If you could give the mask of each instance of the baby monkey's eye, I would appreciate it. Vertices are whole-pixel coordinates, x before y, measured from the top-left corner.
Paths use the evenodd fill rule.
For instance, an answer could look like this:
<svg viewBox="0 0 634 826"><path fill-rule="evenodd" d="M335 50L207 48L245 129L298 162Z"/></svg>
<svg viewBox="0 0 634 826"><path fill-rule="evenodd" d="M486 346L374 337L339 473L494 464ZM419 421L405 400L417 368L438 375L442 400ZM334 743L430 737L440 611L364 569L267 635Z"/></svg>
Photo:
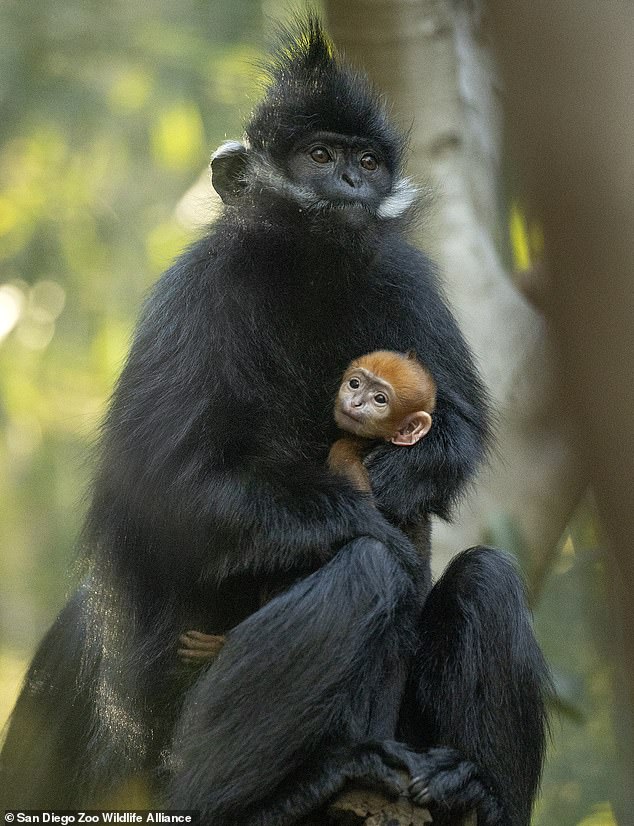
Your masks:
<svg viewBox="0 0 634 826"><path fill-rule="evenodd" d="M387 404L388 403L388 399L384 394L380 393L374 396L374 399L377 404L383 406Z"/></svg>
<svg viewBox="0 0 634 826"><path fill-rule="evenodd" d="M349 386L353 389L357 389L360 387L360 383L359 379L355 378L353 378L349 380Z"/></svg>
<svg viewBox="0 0 634 826"><path fill-rule="evenodd" d="M330 153L327 148L322 146L318 146L311 149L310 156L316 163L323 164L330 162L332 159Z"/></svg>

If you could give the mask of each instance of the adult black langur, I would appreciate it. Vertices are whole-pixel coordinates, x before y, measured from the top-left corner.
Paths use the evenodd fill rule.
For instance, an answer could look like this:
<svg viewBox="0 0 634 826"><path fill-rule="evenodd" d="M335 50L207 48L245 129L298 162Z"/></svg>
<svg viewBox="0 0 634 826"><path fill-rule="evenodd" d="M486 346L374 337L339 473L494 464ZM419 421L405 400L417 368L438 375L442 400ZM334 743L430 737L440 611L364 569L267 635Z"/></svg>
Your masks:
<svg viewBox="0 0 634 826"><path fill-rule="evenodd" d="M4 750L0 780L5 807L94 805L138 772L162 782L159 770L169 749L169 802L200 811L213 826L294 824L351 780L399 793L401 767L413 778L407 792L441 818L476 807L482 825L526 826L540 773L544 736L543 692L546 670L531 631L519 578L505 556L481 547L461 554L430 592L428 519L432 512L446 518L484 456L489 435L485 395L465 343L441 296L431 264L403 237L416 192L400 172L404 142L366 81L338 61L314 17L285 33L272 65L269 90L247 124L245 144L224 144L213 162L214 181L226 204L214 228L162 277L147 304L106 420L85 537L89 573L39 649L16 708ZM366 461L375 503L325 466L329 447L336 435L331 407L342 372L353 357L378 349L421 352L438 388L433 426L426 438L407 450L384 443ZM175 657L179 635L189 627L228 637L218 657L182 698L193 671ZM290 586L260 609L262 588Z"/></svg>

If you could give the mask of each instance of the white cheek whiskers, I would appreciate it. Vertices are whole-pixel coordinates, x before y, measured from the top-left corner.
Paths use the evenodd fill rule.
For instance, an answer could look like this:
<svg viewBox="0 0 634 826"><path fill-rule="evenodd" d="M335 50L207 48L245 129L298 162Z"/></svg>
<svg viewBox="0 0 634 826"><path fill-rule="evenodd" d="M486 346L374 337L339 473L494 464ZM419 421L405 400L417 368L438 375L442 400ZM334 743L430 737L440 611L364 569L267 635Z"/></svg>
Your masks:
<svg viewBox="0 0 634 826"><path fill-rule="evenodd" d="M394 219L403 215L414 203L418 195L418 191L410 179L402 177L398 180L392 191L379 205L376 211L377 218Z"/></svg>

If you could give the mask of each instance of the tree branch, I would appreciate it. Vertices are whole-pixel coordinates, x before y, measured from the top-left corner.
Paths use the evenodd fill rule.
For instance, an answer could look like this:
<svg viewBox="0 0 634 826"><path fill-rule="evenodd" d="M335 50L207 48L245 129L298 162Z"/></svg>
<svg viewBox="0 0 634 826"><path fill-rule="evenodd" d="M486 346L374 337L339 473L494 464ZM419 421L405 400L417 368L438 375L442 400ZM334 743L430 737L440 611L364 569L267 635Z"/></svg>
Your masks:
<svg viewBox="0 0 634 826"><path fill-rule="evenodd" d="M388 798L378 791L352 785L333 800L324 812L314 815L302 823L302 826L428 826L434 822L428 809L413 805L407 797L401 797L395 800ZM457 817L447 824L447 826L477 826L477 820L474 813L466 817ZM404 786L409 782L409 778L403 774Z"/></svg>

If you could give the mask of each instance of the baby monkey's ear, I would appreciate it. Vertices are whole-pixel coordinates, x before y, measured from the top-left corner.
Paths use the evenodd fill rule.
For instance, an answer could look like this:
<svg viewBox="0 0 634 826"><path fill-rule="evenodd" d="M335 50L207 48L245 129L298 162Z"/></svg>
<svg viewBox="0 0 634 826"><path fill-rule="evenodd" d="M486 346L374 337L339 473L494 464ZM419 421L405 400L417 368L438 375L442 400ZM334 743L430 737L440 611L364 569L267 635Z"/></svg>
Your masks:
<svg viewBox="0 0 634 826"><path fill-rule="evenodd" d="M410 360L417 361L418 359L416 351L413 349L409 349L405 354L407 359Z"/></svg>
<svg viewBox="0 0 634 826"><path fill-rule="evenodd" d="M429 432L432 424L432 417L427 411L418 411L407 416L400 426L397 432L390 440L394 445L409 446L414 445L424 436Z"/></svg>

